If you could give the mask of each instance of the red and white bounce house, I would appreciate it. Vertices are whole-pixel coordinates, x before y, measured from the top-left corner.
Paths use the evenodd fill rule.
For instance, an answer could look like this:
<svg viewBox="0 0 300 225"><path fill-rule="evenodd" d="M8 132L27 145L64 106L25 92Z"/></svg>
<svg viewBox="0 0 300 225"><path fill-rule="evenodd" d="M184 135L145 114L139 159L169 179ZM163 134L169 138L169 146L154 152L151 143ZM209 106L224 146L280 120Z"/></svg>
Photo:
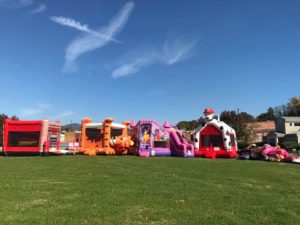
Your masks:
<svg viewBox="0 0 300 225"><path fill-rule="evenodd" d="M206 108L203 113L204 113L205 117L201 125L197 128L192 136L192 140L194 143L195 149L194 153L195 157L218 158L234 158L237 154L237 147L236 134L234 129L229 126L225 123L219 120L218 116L217 116L212 108Z"/></svg>
<svg viewBox="0 0 300 225"><path fill-rule="evenodd" d="M34 154L38 155L47 154L60 154L60 139L61 125L59 121L38 120L30 121L23 121L6 119L4 124L3 143L3 152L7 154L11 153L28 154Z"/></svg>

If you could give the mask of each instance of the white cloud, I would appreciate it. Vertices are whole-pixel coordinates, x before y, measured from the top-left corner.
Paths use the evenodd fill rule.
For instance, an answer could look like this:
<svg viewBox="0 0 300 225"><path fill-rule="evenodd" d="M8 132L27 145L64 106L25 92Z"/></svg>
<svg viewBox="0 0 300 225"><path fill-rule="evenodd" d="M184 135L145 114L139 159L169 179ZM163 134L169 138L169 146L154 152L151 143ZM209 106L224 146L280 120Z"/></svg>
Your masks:
<svg viewBox="0 0 300 225"><path fill-rule="evenodd" d="M0 0L0 6L1 8L10 9L17 9L25 7L27 7L33 4L34 1L32 0Z"/></svg>
<svg viewBox="0 0 300 225"><path fill-rule="evenodd" d="M111 37L107 36L105 36L105 34L100 33L96 31L91 30L88 26L87 24L82 24L79 22L71 18L61 17L63 16L56 17L58 16L53 16L49 18L52 20L52 21L64 26L66 26L77 29L77 30L91 34L96 36L100 38L107 39L108 39L115 42L120 43L120 41L118 41Z"/></svg>
<svg viewBox="0 0 300 225"><path fill-rule="evenodd" d="M43 113L51 107L51 105L50 104L46 104L38 103L37 105L33 107L23 108L21 110L21 114L24 116L30 116L39 114Z"/></svg>
<svg viewBox="0 0 300 225"><path fill-rule="evenodd" d="M123 28L126 24L132 11L134 7L134 2L127 2L123 7L117 15L110 21L109 25L98 30L94 31L89 29L88 25L84 24L82 25L81 23L69 18L59 17L51 17L50 19L62 25L73 27L86 33L79 36L69 43L66 50L64 72L72 72L74 69L74 62L81 54L89 52L102 47L106 45L112 41L116 41L115 37Z"/></svg>
<svg viewBox="0 0 300 225"><path fill-rule="evenodd" d="M145 51L142 54L140 53L135 56L134 59L125 60L125 63L117 68L112 72L111 77L115 79L121 77L136 73L140 71L144 67L148 66L152 64L161 64L170 66L171 65L180 62L188 57L192 49L195 45L197 41L182 41L181 39L172 37L166 40L160 50L149 51L149 50Z"/></svg>
<svg viewBox="0 0 300 225"><path fill-rule="evenodd" d="M59 114L55 116L54 117L54 118L59 119L65 118L73 115L76 114L74 111L69 111L71 110L68 111L64 111Z"/></svg>
<svg viewBox="0 0 300 225"><path fill-rule="evenodd" d="M171 65L175 63L179 62L185 59L189 56L189 53L195 45L196 43L196 41L191 41L185 42L180 39L176 38L168 38L163 45L161 52L161 58L162 62L168 65Z"/></svg>
<svg viewBox="0 0 300 225"><path fill-rule="evenodd" d="M30 13L35 14L41 13L42 12L46 10L47 8L48 7L44 4L40 4L39 6L31 11L30 12Z"/></svg>
<svg viewBox="0 0 300 225"><path fill-rule="evenodd" d="M90 29L89 29L87 24L81 24L80 22L76 21L75 20L71 18L67 18L60 16L53 16L49 18L54 22L58 23L58 24L71 27L79 30L82 31L90 33Z"/></svg>
<svg viewBox="0 0 300 225"><path fill-rule="evenodd" d="M147 66L153 63L154 63L155 59L156 58L151 55L145 55L144 57L140 57L131 62L121 65L121 66L114 70L111 76L111 77L115 79L121 77L136 73L143 67Z"/></svg>

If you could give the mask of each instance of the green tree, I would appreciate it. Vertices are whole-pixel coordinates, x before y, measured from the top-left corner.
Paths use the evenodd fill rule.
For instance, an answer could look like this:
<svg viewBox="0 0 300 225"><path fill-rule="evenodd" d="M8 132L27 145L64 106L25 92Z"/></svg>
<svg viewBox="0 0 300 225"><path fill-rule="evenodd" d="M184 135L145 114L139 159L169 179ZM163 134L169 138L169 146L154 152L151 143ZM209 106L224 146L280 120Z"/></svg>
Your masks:
<svg viewBox="0 0 300 225"><path fill-rule="evenodd" d="M242 112L237 115L238 119L239 120L241 121L239 122L245 123L254 122L256 121L255 117L245 112Z"/></svg>
<svg viewBox="0 0 300 225"><path fill-rule="evenodd" d="M1 114L0 115L0 146L4 145L3 144L3 128L5 119L8 119L9 118L8 115L7 115L3 113ZM15 120L19 120L20 119L16 116L13 116L9 119Z"/></svg>
<svg viewBox="0 0 300 225"><path fill-rule="evenodd" d="M225 111L221 112L220 116L220 120L223 121L231 126L234 126L237 122L237 115L236 111Z"/></svg>
<svg viewBox="0 0 300 225"><path fill-rule="evenodd" d="M231 111L225 111L221 112L220 116L220 120L223 121L228 124L232 126L233 126L238 123L242 123L255 122L255 118L251 115L245 112L237 113L237 112L233 110Z"/></svg>
<svg viewBox="0 0 300 225"><path fill-rule="evenodd" d="M254 137L252 132L246 128L246 123L255 121L255 118L251 115L245 112L237 113L237 112L233 110L231 111L223 111L220 115L220 120L226 123L235 129L237 137L238 143L248 144L251 143Z"/></svg>
<svg viewBox="0 0 300 225"><path fill-rule="evenodd" d="M274 121L275 119L275 110L271 107L269 107L266 113L262 113L257 116L256 119L256 120L260 122L263 121Z"/></svg>
<svg viewBox="0 0 300 225"><path fill-rule="evenodd" d="M291 98L288 103L284 104L280 106L277 106L273 108L274 112L274 116L276 120L277 119L284 116L300 116L300 97L297 97L295 96Z"/></svg>
<svg viewBox="0 0 300 225"><path fill-rule="evenodd" d="M274 115L276 120L281 117L284 116L288 116L287 108L286 104L282 104L284 105L274 107L273 109L274 111Z"/></svg>
<svg viewBox="0 0 300 225"><path fill-rule="evenodd" d="M287 112L288 116L300 116L300 98L295 96L291 98L287 104Z"/></svg>
<svg viewBox="0 0 300 225"><path fill-rule="evenodd" d="M178 122L176 126L180 129L189 131L193 130L198 127L201 123L200 120L192 120L190 121L180 121L179 124Z"/></svg>
<svg viewBox="0 0 300 225"><path fill-rule="evenodd" d="M6 119L10 118L5 114L0 114L0 146L2 146L3 142L3 127L5 119Z"/></svg>

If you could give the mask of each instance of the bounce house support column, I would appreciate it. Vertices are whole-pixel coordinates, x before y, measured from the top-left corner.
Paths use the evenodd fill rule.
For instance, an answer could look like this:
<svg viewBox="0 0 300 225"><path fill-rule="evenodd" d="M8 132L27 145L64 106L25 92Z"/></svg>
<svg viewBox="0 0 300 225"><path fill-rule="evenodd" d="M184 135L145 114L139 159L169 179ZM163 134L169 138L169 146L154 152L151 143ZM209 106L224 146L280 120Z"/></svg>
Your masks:
<svg viewBox="0 0 300 225"><path fill-rule="evenodd" d="M86 142L86 125L87 123L91 123L92 121L92 119L90 118L84 118L82 121L81 127L81 131L80 144L81 142L80 146L80 150L79 148L80 153L84 153L85 152Z"/></svg>
<svg viewBox="0 0 300 225"><path fill-rule="evenodd" d="M48 120L43 120L42 122L42 126L40 136L39 145L40 153L47 152L48 152L49 148L49 143L45 143L48 141L47 136L48 138L49 122Z"/></svg>
<svg viewBox="0 0 300 225"><path fill-rule="evenodd" d="M126 127L122 129L122 136L127 136L128 134L128 126L129 126L131 122L129 121L125 121L121 123L126 126Z"/></svg>
<svg viewBox="0 0 300 225"><path fill-rule="evenodd" d="M8 129L7 131L8 125L8 119L5 119L4 124L2 128L3 128L3 150L6 156L7 156L7 154L6 150L8 146L8 142L7 144L8 138Z"/></svg>
<svg viewBox="0 0 300 225"><path fill-rule="evenodd" d="M132 143L131 138L128 134L128 127L131 123L131 121L125 121L121 123L126 127L122 129L122 137L126 139L126 140L123 141L123 146L121 147L123 147L122 151L121 151L123 155L127 155L128 153L128 151L129 147L133 145L133 141Z"/></svg>
<svg viewBox="0 0 300 225"><path fill-rule="evenodd" d="M111 125L114 120L112 118L108 118L104 120L103 125L103 133L104 131L103 138L103 150L105 154L110 155L115 153L114 149L110 147L111 131Z"/></svg>

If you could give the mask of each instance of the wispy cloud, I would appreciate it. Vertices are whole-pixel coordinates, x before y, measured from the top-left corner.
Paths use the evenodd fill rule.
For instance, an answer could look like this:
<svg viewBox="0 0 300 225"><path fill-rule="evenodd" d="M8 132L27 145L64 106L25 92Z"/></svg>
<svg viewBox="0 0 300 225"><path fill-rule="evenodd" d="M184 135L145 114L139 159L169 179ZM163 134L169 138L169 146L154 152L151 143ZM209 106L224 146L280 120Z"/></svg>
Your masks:
<svg viewBox="0 0 300 225"><path fill-rule="evenodd" d="M55 118L60 119L68 117L73 115L76 114L74 111L72 111L68 110L70 111L65 111L55 116Z"/></svg>
<svg viewBox="0 0 300 225"><path fill-rule="evenodd" d="M73 20L75 19L69 18L68 18L60 16L53 16L49 18L54 22L58 23L58 24L71 27L79 30L82 31L90 33L91 31L88 26L87 24L81 24L80 22Z"/></svg>
<svg viewBox="0 0 300 225"><path fill-rule="evenodd" d="M138 72L144 67L148 66L152 64L161 64L169 66L176 63L180 62L189 57L191 52L197 41L196 40L184 41L178 38L170 37L164 43L162 47L158 50L154 50L150 51L148 50L142 53L136 55L135 58L127 60L123 64L118 67L112 72L111 77L115 79L121 77L127 76Z"/></svg>
<svg viewBox="0 0 300 225"><path fill-rule="evenodd" d="M87 24L82 24L79 22L71 18L61 17L63 16L56 17L58 16L53 16L49 18L52 20L52 21L64 26L66 26L77 29L77 30L91 34L96 36L100 38L107 39L108 39L111 41L117 42L120 43L120 41L118 41L111 37L107 36L105 36L105 34L100 33L96 31L91 30Z"/></svg>
<svg viewBox="0 0 300 225"><path fill-rule="evenodd" d="M33 107L23 108L21 110L21 114L24 116L30 116L39 114L43 113L51 107L51 105L50 104L46 104L38 103L37 105Z"/></svg>
<svg viewBox="0 0 300 225"><path fill-rule="evenodd" d="M44 4L40 4L38 7L30 11L31 14L37 14L42 12L46 10L47 8L48 7Z"/></svg>
<svg viewBox="0 0 300 225"><path fill-rule="evenodd" d="M95 31L90 29L87 24L82 24L70 18L58 17L50 17L51 20L62 25L68 26L79 30L85 33L76 38L67 46L66 50L65 61L64 72L71 72L74 68L74 62L80 55L84 53L89 52L102 47L106 45L112 41L118 42L115 37L123 28L126 24L132 11L134 7L134 2L127 2L120 11L110 22L107 26Z"/></svg>
<svg viewBox="0 0 300 225"><path fill-rule="evenodd" d="M115 79L121 77L125 76L139 72L141 68L152 64L156 62L157 57L153 57L155 56L151 54L150 55L146 55L139 57L128 63L126 63L115 69L112 73L111 77Z"/></svg>
<svg viewBox="0 0 300 225"><path fill-rule="evenodd" d="M184 41L178 38L173 38L171 37L164 42L161 52L161 59L163 63L167 65L171 65L181 61L187 58L188 57L190 52L195 45L196 44L196 40L188 41Z"/></svg>
<svg viewBox="0 0 300 225"><path fill-rule="evenodd" d="M10 9L17 9L25 7L32 5L34 1L32 0L0 0L0 6L1 8Z"/></svg>

